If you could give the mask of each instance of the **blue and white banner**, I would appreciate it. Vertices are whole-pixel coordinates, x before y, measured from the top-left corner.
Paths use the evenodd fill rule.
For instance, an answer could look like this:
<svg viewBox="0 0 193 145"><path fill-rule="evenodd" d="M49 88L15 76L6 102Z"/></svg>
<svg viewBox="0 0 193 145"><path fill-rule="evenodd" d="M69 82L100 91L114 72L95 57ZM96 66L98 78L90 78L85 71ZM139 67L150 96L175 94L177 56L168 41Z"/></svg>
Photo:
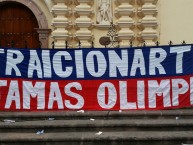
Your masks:
<svg viewBox="0 0 193 145"><path fill-rule="evenodd" d="M156 110L163 109L187 107L193 105L193 45L181 45L179 46L167 46L139 48L109 49L72 49L68 50L34 49L8 49L0 48L0 110L28 110L32 111L47 110L131 110Z"/></svg>

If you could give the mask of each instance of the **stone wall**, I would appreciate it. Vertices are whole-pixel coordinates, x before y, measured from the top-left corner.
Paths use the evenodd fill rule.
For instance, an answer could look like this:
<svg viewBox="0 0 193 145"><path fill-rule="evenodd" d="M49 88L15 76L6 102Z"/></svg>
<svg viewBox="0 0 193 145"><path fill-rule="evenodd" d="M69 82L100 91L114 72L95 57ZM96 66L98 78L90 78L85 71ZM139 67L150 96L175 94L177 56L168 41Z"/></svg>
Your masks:
<svg viewBox="0 0 193 145"><path fill-rule="evenodd" d="M52 0L49 6L53 15L52 25L54 29L52 32L52 37L55 42L55 46L58 48L64 48L66 40L69 44L69 47L75 48L78 47L79 42L81 42L81 47L91 47L92 40L96 47L102 47L98 42L101 37L107 35L108 28L110 27L110 23L114 23L118 31L118 36L120 43L120 47L128 47L131 41L133 42L135 46L141 46L144 42L148 45L155 45L155 43L158 39L158 33L157 29L158 25L157 16L157 0L67 0L64 2L60 0ZM48 0L45 0L47 4L48 4Z"/></svg>

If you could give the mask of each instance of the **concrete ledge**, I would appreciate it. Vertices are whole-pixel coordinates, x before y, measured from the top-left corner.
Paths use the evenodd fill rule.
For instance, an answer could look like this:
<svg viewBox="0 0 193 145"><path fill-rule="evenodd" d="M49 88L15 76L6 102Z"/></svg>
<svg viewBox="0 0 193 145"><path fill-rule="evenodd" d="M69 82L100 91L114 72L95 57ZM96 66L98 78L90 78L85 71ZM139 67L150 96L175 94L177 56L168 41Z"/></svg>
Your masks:
<svg viewBox="0 0 193 145"><path fill-rule="evenodd" d="M184 140L188 139L189 141L192 140L193 142L193 131L181 131L177 132L173 131L169 132L169 131L159 131L150 132L152 131L147 132L135 131L137 132L132 131L134 132L104 132L100 135L96 135L96 132L82 132L74 133L76 132L64 133L45 133L41 135L37 135L34 133L0 133L0 142L23 142L27 141L34 142L43 142L50 141L48 142L57 141L106 141L111 141L109 140L118 141L128 140L133 141L139 141L139 140L143 141L147 140L149 141L154 140L158 141L167 140L169 141L174 140Z"/></svg>
<svg viewBox="0 0 193 145"><path fill-rule="evenodd" d="M181 131L191 131L193 127L193 123L192 119L182 119L176 120L175 118L173 119L148 119L142 120L144 119L126 120L125 119L119 120L97 120L93 121L89 120L61 120L47 121L49 120L41 121L27 121L11 123L0 122L0 132L34 132L34 133L38 130L43 129L47 132L70 132L88 131L88 132L100 130L107 131L149 131L160 130L165 131L163 130L174 131L176 130Z"/></svg>
<svg viewBox="0 0 193 145"><path fill-rule="evenodd" d="M107 119L116 118L142 118L140 117L147 118L155 118L159 117L164 118L177 116L192 117L193 117L193 109L177 109L175 110L171 110L153 111L122 111L121 113L117 111L86 111L83 113L79 113L75 111L61 111L53 112L55 111L39 112L0 112L0 118L27 118L25 119L45 118L43 119L50 117L60 118L71 119L77 118L81 119L82 118L87 118L85 119L92 117Z"/></svg>
<svg viewBox="0 0 193 145"><path fill-rule="evenodd" d="M193 109L180 109L178 110L148 111L125 111L121 112L115 111L86 111L83 113L79 113L75 111L45 112L0 112L0 133L0 145L73 145L143 145L169 145L173 144L178 145L185 143L193 144ZM17 121L14 123L6 123L2 121L5 119L9 119L9 118ZM36 132L43 129L44 129L45 133L37 136ZM100 136L95 134L100 131L104 132ZM51 117L56 119L51 121L47 119ZM95 120L91 122L90 118L94 118Z"/></svg>

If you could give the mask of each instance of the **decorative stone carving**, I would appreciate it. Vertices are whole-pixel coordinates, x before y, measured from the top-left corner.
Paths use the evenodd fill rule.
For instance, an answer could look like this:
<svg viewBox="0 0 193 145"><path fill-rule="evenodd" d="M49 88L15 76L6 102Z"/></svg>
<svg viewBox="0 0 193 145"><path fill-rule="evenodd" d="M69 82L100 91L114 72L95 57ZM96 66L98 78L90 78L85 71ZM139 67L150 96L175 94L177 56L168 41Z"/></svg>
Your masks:
<svg viewBox="0 0 193 145"><path fill-rule="evenodd" d="M76 34L75 35L81 43L81 47L87 48L91 47L92 33L90 29L88 28L91 27L93 23L90 17L93 12L92 7L91 9L92 0L77 0L79 4L75 8L75 13L79 16L75 21L76 26L80 29L76 32Z"/></svg>
<svg viewBox="0 0 193 145"><path fill-rule="evenodd" d="M156 19L157 11L157 5L156 7L157 0L138 0L138 2L141 6L142 4L141 8L138 9L138 15L143 18L142 19L138 21L139 29L142 31L139 34L139 39L141 42L145 41L146 43L146 45L153 46L151 45L155 45L155 41L157 40L158 36L157 28L158 24L157 17Z"/></svg>
<svg viewBox="0 0 193 145"><path fill-rule="evenodd" d="M78 47L78 41L82 42L81 43L81 47L91 47L91 41L95 36L95 47L99 47L98 42L100 37L104 35L110 26L110 22L114 22L118 29L118 35L120 42L120 47L126 47L130 46L129 41L133 41L135 43L134 46L141 44L145 41L147 45L155 45L155 41L157 41L159 35L157 29L158 25L158 21L156 17L157 13L157 0L45 0L50 7L52 6L52 13L54 18L52 22L53 28L52 36L55 42L56 48L65 48L65 42L67 40L70 47ZM110 17L104 12L99 14L99 10L106 7L105 11L109 11ZM99 31L102 33L96 33L92 35L92 30L93 32L97 29L103 29ZM69 27L71 24L69 20L73 21L72 23L74 27ZM72 8L75 15L70 15ZM73 35L75 39L68 39ZM93 16L93 7L95 9L95 13ZM94 25L92 20L95 21ZM110 8L109 10L106 8ZM137 23L137 27L135 27ZM108 18L111 17L111 19Z"/></svg>
<svg viewBox="0 0 193 145"><path fill-rule="evenodd" d="M111 21L112 23L113 18L112 9L112 5L111 0L98 0L97 14L97 18L96 21L97 19L97 24L108 25L110 25Z"/></svg>
<svg viewBox="0 0 193 145"><path fill-rule="evenodd" d="M52 8L52 12L54 16L52 23L52 26L53 24L55 30L52 32L52 36L55 42L55 48L65 48L65 43L69 37L69 32L65 29L68 27L70 22L68 18L66 17L70 14L71 10L66 4L63 0L54 0L55 4ZM69 0L65 0L65 2L69 2Z"/></svg>
<svg viewBox="0 0 193 145"><path fill-rule="evenodd" d="M132 41L134 37L134 33L131 29L134 25L134 20L130 17L134 12L134 7L129 3L134 3L134 0L116 0L116 2L119 6L115 9L115 14L118 19L117 24L120 28L120 32L119 30L118 35L120 42L120 47L128 47L129 45L129 41Z"/></svg>

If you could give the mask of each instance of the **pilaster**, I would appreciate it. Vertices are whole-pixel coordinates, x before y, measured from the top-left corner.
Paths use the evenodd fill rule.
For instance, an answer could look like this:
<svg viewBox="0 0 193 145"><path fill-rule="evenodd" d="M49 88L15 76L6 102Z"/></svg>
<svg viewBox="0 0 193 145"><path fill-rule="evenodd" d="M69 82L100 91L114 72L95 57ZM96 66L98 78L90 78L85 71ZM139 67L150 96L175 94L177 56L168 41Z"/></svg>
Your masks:
<svg viewBox="0 0 193 145"><path fill-rule="evenodd" d="M91 47L92 33L90 29L89 29L93 24L93 23L90 17L93 12L92 8L91 7L92 3L93 5L93 0L76 0L78 1L78 5L75 8L75 12L78 16L75 21L75 25L79 28L78 29L75 34L76 38L81 42L81 47L87 48Z"/></svg>
<svg viewBox="0 0 193 145"><path fill-rule="evenodd" d="M120 47L128 47L129 45L129 41L132 41L134 37L134 33L132 29L132 28L134 25L134 21L132 17L132 15L134 12L134 7L130 4L132 3L133 5L134 1L135 0L116 0L116 4L119 5L115 10L115 16L119 19L117 20L117 24L120 28L120 32L119 30L118 35L120 42Z"/></svg>
<svg viewBox="0 0 193 145"><path fill-rule="evenodd" d="M157 41L158 36L157 25L158 27L158 22L156 17L157 13L157 8L156 3L157 5L157 0L138 0L139 5L141 5L141 6L138 10L138 16L142 18L138 21L139 30L140 28L141 32L139 34L139 39L141 42L145 41L146 43L146 45L150 46L155 45L155 41Z"/></svg>
<svg viewBox="0 0 193 145"><path fill-rule="evenodd" d="M67 17L71 12L71 8L70 8L66 5L68 4L69 0L65 0L66 3L65 4L63 0L53 0L55 4L52 8L52 12L54 16L52 23L52 24L54 28L53 33L52 31L52 36L55 42L55 48L65 48L65 43L67 40L69 36L69 33L67 29L66 29L70 23L69 19Z"/></svg>
<svg viewBox="0 0 193 145"><path fill-rule="evenodd" d="M41 29L37 28L35 29L39 35L39 39L42 45L41 47L44 48L48 48L48 41L49 35L51 31L51 29Z"/></svg>

